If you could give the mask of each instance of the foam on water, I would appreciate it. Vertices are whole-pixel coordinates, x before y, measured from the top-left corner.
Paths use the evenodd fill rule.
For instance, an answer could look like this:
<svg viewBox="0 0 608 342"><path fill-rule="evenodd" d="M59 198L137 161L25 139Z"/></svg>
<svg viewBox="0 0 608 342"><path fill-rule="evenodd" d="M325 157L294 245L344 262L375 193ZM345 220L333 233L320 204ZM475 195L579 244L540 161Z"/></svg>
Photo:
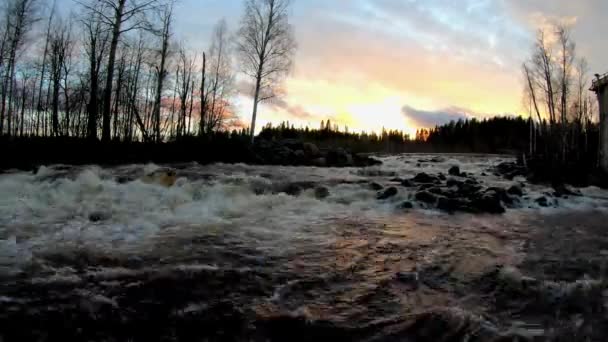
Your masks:
<svg viewBox="0 0 608 342"><path fill-rule="evenodd" d="M490 167L511 158L502 156L441 156L440 160L428 161L436 156L413 155L382 157L383 165L364 169L347 168L277 167L220 164L205 166L192 164L181 167L185 176L170 187L142 182L140 176L159 170L157 165L134 165L105 170L97 166L79 167L41 167L36 174L21 172L0 175L0 272L16 272L31 263L39 256L74 250L117 255L135 255L149 250L167 237L186 237L204 232L208 234L235 234L255 247L270 253L280 253L294 247L292 242L304 240L321 244L332 240L330 225L346 220L361 222L388 222L408 213L395 209L399 203L412 198L415 190L399 187L399 195L384 201L377 201L375 192L365 182L374 181L387 186L394 177L409 178L420 172L447 174L448 167L456 165L488 186L506 187L525 181L521 179L507 181L493 174ZM608 192L594 187L581 190L584 196L560 199L557 208L545 209L539 213L561 210L606 210L608 206ZM315 198L314 188L304 190L298 197L272 191L277 185L291 182L311 182L329 189L330 196L322 200ZM516 210L538 210L539 205L533 200L551 190L543 186L526 184L527 197ZM132 176L127 182L118 180L124 175Z"/></svg>

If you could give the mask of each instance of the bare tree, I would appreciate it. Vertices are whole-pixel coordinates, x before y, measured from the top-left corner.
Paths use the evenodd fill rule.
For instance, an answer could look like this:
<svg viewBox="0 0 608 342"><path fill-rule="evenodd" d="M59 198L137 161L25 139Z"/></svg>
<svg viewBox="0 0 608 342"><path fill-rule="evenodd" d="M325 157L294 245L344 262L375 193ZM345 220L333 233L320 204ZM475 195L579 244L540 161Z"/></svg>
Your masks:
<svg viewBox="0 0 608 342"><path fill-rule="evenodd" d="M565 24L558 24L555 29L556 30L555 34L558 38L559 52L559 68L560 102L560 115L562 123L566 123L567 119L568 106L568 102L570 94L572 78L572 72L575 55L575 45L570 37L571 35L570 30Z"/></svg>
<svg viewBox="0 0 608 342"><path fill-rule="evenodd" d="M164 81L167 75L166 67L169 50L169 42L171 35L172 14L173 8L173 3L167 4L161 14L162 29L160 33L161 39L162 39L161 48L159 52L160 64L157 68L157 80L155 98L153 110L154 132L156 142L161 142L161 99L163 91L163 87Z"/></svg>
<svg viewBox="0 0 608 342"><path fill-rule="evenodd" d="M179 137L188 134L187 115L187 106L191 92L192 81L195 63L195 59L188 56L184 47L182 46L179 53L179 59L177 83L177 91L180 103L179 111L177 135Z"/></svg>
<svg viewBox="0 0 608 342"><path fill-rule="evenodd" d="M205 124L204 129L208 132L221 128L223 119L228 109L230 101L234 88L234 74L232 66L232 53L229 43L229 33L226 21L223 19L217 23L213 32L209 54L210 59L209 61L208 80L205 98L206 112Z"/></svg>
<svg viewBox="0 0 608 342"><path fill-rule="evenodd" d="M7 29L8 60L2 89L0 116L0 135L4 130L4 123L5 113L8 120L8 130L9 136L11 131L12 105L13 93L17 52L22 46L26 35L33 23L37 20L36 15L36 0L10 0L8 4L6 15ZM7 96L8 98L8 112L6 105Z"/></svg>
<svg viewBox="0 0 608 342"><path fill-rule="evenodd" d="M112 96L117 49L120 38L124 33L138 29L148 29L149 25L145 15L157 6L159 0L91 0L92 4L80 3L87 9L96 16L98 16L107 26L111 28L111 35L107 67L106 84L103 92L102 107L102 141L109 141L111 136L111 130L110 128Z"/></svg>
<svg viewBox="0 0 608 342"><path fill-rule="evenodd" d="M51 115L52 127L52 135L56 136L60 135L59 120L59 101L61 82L65 74L65 66L70 55L72 46L71 35L71 29L69 25L60 21L58 21L56 26L51 35L49 45L50 74L52 86L52 98L51 103L52 111Z"/></svg>
<svg viewBox="0 0 608 342"><path fill-rule="evenodd" d="M97 131L99 115L99 86L101 69L108 43L109 37L109 33L102 21L101 10L92 11L93 16L88 16L82 20L85 35L84 40L85 53L88 58L89 77L89 98L87 106L87 137L94 140L97 139Z"/></svg>
<svg viewBox="0 0 608 342"><path fill-rule="evenodd" d="M245 74L253 79L255 84L253 97L254 101L250 132L253 143L255 131L255 125L258 108L258 104L275 96L276 88L281 80L291 69L293 57L296 48L296 44L292 27L288 20L288 15L290 0L245 0L245 13L238 34L237 50L239 54L242 70Z"/></svg>
<svg viewBox="0 0 608 342"><path fill-rule="evenodd" d="M202 61L201 78L201 83L199 91L200 93L200 108L199 135L202 136L205 134L205 121L207 114L207 100L206 83L207 61L205 52L203 52L202 57L203 63Z"/></svg>

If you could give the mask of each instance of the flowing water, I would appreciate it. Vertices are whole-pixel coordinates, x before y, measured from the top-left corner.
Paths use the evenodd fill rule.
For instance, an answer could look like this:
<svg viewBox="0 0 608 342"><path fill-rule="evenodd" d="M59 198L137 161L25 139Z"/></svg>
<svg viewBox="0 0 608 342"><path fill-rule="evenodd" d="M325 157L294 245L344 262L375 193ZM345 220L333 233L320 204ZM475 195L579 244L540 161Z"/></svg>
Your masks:
<svg viewBox="0 0 608 342"><path fill-rule="evenodd" d="M43 167L35 173L11 172L0 175L0 336L8 340L50 340L72 338L83 340L235 340L240 341L343 340L414 341L527 339L600 340L604 331L604 262L608 255L608 245L603 230L608 214L608 192L594 187L580 189L582 195L549 200L551 208L542 207L534 200L553 191L546 186L529 184L522 178L506 180L494 173L494 165L511 160L509 156L467 155L403 155L382 157L383 165L369 168L328 168L231 165L131 165L112 168L56 166ZM525 194L502 215L446 214L413 201L414 189L401 187L394 178L410 178L421 172L444 175L454 164L486 186L524 185ZM381 201L370 183L398 187L398 195ZM400 203L411 200L415 207L402 210ZM574 300L571 287L585 292ZM557 295L545 300L544 293L558 291ZM175 175L161 171L170 167Z"/></svg>

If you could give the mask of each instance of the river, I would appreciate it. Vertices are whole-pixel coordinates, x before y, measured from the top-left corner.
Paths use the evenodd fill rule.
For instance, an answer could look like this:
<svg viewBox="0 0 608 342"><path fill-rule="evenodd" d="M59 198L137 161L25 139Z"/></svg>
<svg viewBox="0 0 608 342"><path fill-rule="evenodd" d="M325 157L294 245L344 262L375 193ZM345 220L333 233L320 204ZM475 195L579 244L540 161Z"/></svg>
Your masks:
<svg viewBox="0 0 608 342"><path fill-rule="evenodd" d="M6 340L32 340L147 341L154 340L293 341L331 340L346 341L489 341L528 340L601 341L606 329L604 266L608 253L608 239L603 231L608 218L608 191L593 187L579 189L581 195L553 198L551 187L531 184L521 177L508 180L495 172L495 165L512 160L510 156L484 155L400 155L378 157L384 164L366 168L330 168L233 165L129 165L113 167L55 165L41 168L34 173L10 171L0 175L0 335ZM442 212L414 200L416 189L401 187L396 178L408 179L420 173L447 175L453 165L486 187L521 186L525 192L500 215ZM397 194L379 201L378 187L397 187ZM536 198L547 197L550 205L542 206ZM403 201L414 207L403 208Z"/></svg>

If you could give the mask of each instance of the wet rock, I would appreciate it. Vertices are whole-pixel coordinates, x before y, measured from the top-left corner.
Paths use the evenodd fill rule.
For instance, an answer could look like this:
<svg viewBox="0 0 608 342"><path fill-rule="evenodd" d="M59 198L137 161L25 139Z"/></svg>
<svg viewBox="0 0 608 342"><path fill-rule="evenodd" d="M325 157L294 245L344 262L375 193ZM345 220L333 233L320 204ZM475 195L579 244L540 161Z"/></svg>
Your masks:
<svg viewBox="0 0 608 342"><path fill-rule="evenodd" d="M176 171L169 169L160 169L153 172L142 177L141 180L143 183L152 184L158 185L166 187L172 187L175 183L177 179Z"/></svg>
<svg viewBox="0 0 608 342"><path fill-rule="evenodd" d="M439 187L433 187L426 190L429 192L436 195L442 196L446 195L446 191L443 189Z"/></svg>
<svg viewBox="0 0 608 342"><path fill-rule="evenodd" d="M330 192L329 192L328 188L321 186L316 188L315 189L314 194L317 199L324 199L330 196Z"/></svg>
<svg viewBox="0 0 608 342"><path fill-rule="evenodd" d="M401 183L405 180L399 177L395 177L395 178L390 179L390 182L394 182Z"/></svg>
<svg viewBox="0 0 608 342"><path fill-rule="evenodd" d="M440 173L439 172L438 177L441 181L446 181L447 178L444 174Z"/></svg>
<svg viewBox="0 0 608 342"><path fill-rule="evenodd" d="M470 205L470 201L465 199L453 198L441 197L438 199L437 208L440 210L445 211L451 213L462 211L463 212L468 212L472 211Z"/></svg>
<svg viewBox="0 0 608 342"><path fill-rule="evenodd" d="M496 214L501 214L506 211L501 202L500 195L495 191L487 191L474 199L471 203L472 208L478 212Z"/></svg>
<svg viewBox="0 0 608 342"><path fill-rule="evenodd" d="M411 181L406 179L401 181L401 185L405 187L413 187L416 185Z"/></svg>
<svg viewBox="0 0 608 342"><path fill-rule="evenodd" d="M368 156L363 154L354 154L353 157L353 166L362 167L364 167L382 165L382 162L379 160Z"/></svg>
<svg viewBox="0 0 608 342"><path fill-rule="evenodd" d="M375 191L379 191L383 189L384 187L378 183L374 182L371 182L373 183L369 183L371 184L369 185L371 189Z"/></svg>
<svg viewBox="0 0 608 342"><path fill-rule="evenodd" d="M507 193L511 195L520 197L524 195L522 188L518 185L512 185L507 191Z"/></svg>
<svg viewBox="0 0 608 342"><path fill-rule="evenodd" d="M465 182L452 178L449 179L448 178L446 183L448 187L455 187L453 186L459 187L463 185L464 183Z"/></svg>
<svg viewBox="0 0 608 342"><path fill-rule="evenodd" d="M482 188L481 186L477 185L467 184L463 182L457 185L457 193L459 197L463 197L468 198L473 196L477 194Z"/></svg>
<svg viewBox="0 0 608 342"><path fill-rule="evenodd" d="M484 192L492 194L490 195L493 196L497 196L499 200L505 203L506 204L513 204L513 199L509 196L508 192L504 188L496 187L490 187Z"/></svg>
<svg viewBox="0 0 608 342"><path fill-rule="evenodd" d="M389 187L389 188L382 192L378 193L377 198L379 200L385 200L395 196L398 194L398 189L394 187Z"/></svg>
<svg viewBox="0 0 608 342"><path fill-rule="evenodd" d="M400 209L413 209L413 204L411 202L407 201L403 202L397 207Z"/></svg>
<svg viewBox="0 0 608 342"><path fill-rule="evenodd" d="M549 205L548 199L545 197L544 196L537 198L535 201L539 206L544 207L548 207Z"/></svg>
<svg viewBox="0 0 608 342"><path fill-rule="evenodd" d="M526 168L513 162L504 162L497 165L496 168L497 173L507 179L511 180L518 176L525 176L527 172Z"/></svg>
<svg viewBox="0 0 608 342"><path fill-rule="evenodd" d="M581 192L577 190L575 191L570 189L569 187L562 183L555 183L557 184L553 184L554 193L552 194L556 197L560 197L573 196L579 197L583 195Z"/></svg>
<svg viewBox="0 0 608 342"><path fill-rule="evenodd" d="M288 183L281 186L277 192L281 193L281 192L291 196L298 196L300 195L302 191L316 187L315 186L315 184L310 182L295 182L291 183Z"/></svg>
<svg viewBox="0 0 608 342"><path fill-rule="evenodd" d="M437 200L437 196L434 194L430 192L426 191L420 191L416 193L415 197L418 201L429 204L434 204Z"/></svg>
<svg viewBox="0 0 608 342"><path fill-rule="evenodd" d="M96 211L92 212L91 212L88 217L89 221L94 222L94 223L108 220L110 218L110 214L106 212Z"/></svg>
<svg viewBox="0 0 608 342"><path fill-rule="evenodd" d="M460 168L458 166L454 166L449 169L448 174L454 176L459 176L461 175Z"/></svg>
<svg viewBox="0 0 608 342"><path fill-rule="evenodd" d="M414 182L421 183L435 183L439 181L437 177L429 175L429 174L423 172L418 174L412 179Z"/></svg>

